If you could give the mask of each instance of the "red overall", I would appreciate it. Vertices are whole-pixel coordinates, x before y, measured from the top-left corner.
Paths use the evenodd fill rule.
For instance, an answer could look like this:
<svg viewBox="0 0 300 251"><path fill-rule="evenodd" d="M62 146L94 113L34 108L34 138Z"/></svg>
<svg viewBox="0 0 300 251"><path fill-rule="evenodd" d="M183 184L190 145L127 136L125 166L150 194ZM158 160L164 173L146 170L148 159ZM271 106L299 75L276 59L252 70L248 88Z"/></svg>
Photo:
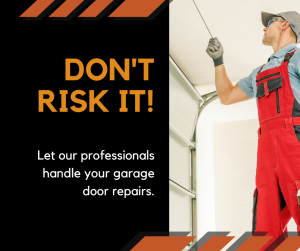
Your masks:
<svg viewBox="0 0 300 251"><path fill-rule="evenodd" d="M297 225L297 231L300 232L300 207L298 202L297 193L300 188L300 134L300 106L293 94L290 82L288 70L288 64L289 60L293 55L295 51L286 55L285 59L279 67L274 68L258 73L256 78L257 102L260 127L258 131L257 169L256 172L256 188L254 193L253 208L253 232L269 232L265 235L274 237L260 250L273 250L272 246L278 246L287 236L287 224L292 217L295 221Z"/></svg>

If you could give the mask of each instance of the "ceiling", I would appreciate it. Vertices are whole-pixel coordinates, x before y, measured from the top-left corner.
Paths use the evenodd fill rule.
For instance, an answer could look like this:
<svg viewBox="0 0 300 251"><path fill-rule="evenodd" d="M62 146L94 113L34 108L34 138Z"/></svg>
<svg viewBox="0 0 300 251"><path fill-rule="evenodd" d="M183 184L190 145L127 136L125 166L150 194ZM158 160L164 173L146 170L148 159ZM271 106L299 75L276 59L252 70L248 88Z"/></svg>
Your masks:
<svg viewBox="0 0 300 251"><path fill-rule="evenodd" d="M224 61L228 75L233 84L236 84L240 79L249 75L253 69L265 63L273 51L271 47L267 47L262 44L263 32L263 26L261 22L261 11L275 13L293 10L300 13L300 0L295 0L195 0L196 3L203 17L213 36L218 38L224 47ZM170 55L190 81L194 85L201 95L208 93L215 90L213 60L206 54L206 48L211 37L194 4L193 0L173 0L170 4Z"/></svg>

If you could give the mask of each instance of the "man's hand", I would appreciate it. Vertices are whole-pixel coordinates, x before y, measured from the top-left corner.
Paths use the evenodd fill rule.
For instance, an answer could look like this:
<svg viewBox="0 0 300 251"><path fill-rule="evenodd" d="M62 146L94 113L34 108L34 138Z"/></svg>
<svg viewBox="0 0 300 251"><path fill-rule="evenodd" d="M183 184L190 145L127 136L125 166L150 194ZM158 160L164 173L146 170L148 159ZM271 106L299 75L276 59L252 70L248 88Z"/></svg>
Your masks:
<svg viewBox="0 0 300 251"><path fill-rule="evenodd" d="M224 64L223 59L223 54L224 52L222 44L221 44L217 38L211 38L209 41L208 47L207 47L206 51L209 56L213 59L215 67L219 66Z"/></svg>
<svg viewBox="0 0 300 251"><path fill-rule="evenodd" d="M206 51L209 56L213 59L215 67L215 83L217 92L221 103L225 105L228 105L243 101L250 99L248 95L240 88L237 83L234 87L229 79L226 72L225 67L217 67L224 64L223 61L223 55L224 51L222 45L217 38L211 38Z"/></svg>

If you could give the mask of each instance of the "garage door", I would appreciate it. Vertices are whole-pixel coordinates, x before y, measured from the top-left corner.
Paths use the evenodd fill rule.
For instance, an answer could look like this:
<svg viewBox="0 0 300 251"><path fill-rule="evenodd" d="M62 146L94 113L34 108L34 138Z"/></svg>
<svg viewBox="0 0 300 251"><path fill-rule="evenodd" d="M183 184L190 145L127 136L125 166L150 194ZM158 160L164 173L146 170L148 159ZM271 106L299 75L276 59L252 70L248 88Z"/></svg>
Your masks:
<svg viewBox="0 0 300 251"><path fill-rule="evenodd" d="M170 208L170 231L190 232L190 235L196 236L196 184L195 180L196 176L195 169L195 135L194 133L200 106L202 98L181 71L170 56L169 65L169 78L170 91L169 95L170 101L169 147L170 150L169 155L170 162L169 175L170 192L169 196Z"/></svg>

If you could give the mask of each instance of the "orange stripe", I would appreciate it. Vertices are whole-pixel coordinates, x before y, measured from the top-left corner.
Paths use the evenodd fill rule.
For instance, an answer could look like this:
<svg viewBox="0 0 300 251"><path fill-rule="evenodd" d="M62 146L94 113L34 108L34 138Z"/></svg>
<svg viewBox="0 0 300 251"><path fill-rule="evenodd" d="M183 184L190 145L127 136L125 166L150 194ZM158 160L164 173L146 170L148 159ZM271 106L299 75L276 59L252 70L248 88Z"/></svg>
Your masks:
<svg viewBox="0 0 300 251"><path fill-rule="evenodd" d="M110 3L114 0L96 0L93 4L82 13L79 17L97 17Z"/></svg>
<svg viewBox="0 0 300 251"><path fill-rule="evenodd" d="M165 0L127 0L121 4L109 17L147 17L155 11Z"/></svg>
<svg viewBox="0 0 300 251"><path fill-rule="evenodd" d="M289 237L277 247L274 251L295 251L299 249L300 247L300 237L296 236L291 236Z"/></svg>
<svg viewBox="0 0 300 251"><path fill-rule="evenodd" d="M182 236L146 236L135 246L130 250L133 251L164 251L168 250L177 251L181 251L196 237L192 236L186 236L188 237Z"/></svg>
<svg viewBox="0 0 300 251"><path fill-rule="evenodd" d="M66 17L76 9L84 0L66 0L55 12L50 15L50 17Z"/></svg>
<svg viewBox="0 0 300 251"><path fill-rule="evenodd" d="M236 251L256 251L260 250L260 248L264 246L272 237L273 236L252 236L248 238Z"/></svg>
<svg viewBox="0 0 300 251"><path fill-rule="evenodd" d="M210 238L202 247L197 250L199 251L219 251L227 245L234 237L230 236L214 236Z"/></svg>
<svg viewBox="0 0 300 251"><path fill-rule="evenodd" d="M38 0L32 4L20 17L37 17L48 7L55 1L53 0Z"/></svg>

